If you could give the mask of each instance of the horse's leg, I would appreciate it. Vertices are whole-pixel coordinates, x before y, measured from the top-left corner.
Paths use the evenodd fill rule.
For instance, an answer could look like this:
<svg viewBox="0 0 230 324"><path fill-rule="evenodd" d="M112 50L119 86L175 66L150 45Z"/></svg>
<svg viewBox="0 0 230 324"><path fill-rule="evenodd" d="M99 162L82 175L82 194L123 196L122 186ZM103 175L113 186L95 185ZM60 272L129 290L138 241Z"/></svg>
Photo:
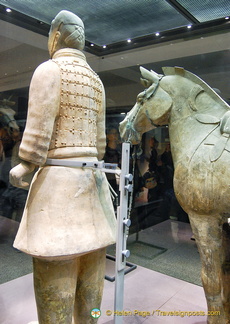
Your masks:
<svg viewBox="0 0 230 324"><path fill-rule="evenodd" d="M230 323L230 226L226 221L223 226L223 242L224 256L224 260L222 268L223 291L222 293L223 299L223 303L226 315L227 321L228 319L227 323Z"/></svg>
<svg viewBox="0 0 230 324"><path fill-rule="evenodd" d="M199 251L202 265L201 274L202 281L207 301L209 314L208 319L208 324L224 324L228 323L223 305L222 296L223 289L222 274L222 269L224 261L224 256L222 244L223 233L222 229L223 223L223 218L219 215L213 215L209 216L205 215L190 214L189 216L191 225Z"/></svg>

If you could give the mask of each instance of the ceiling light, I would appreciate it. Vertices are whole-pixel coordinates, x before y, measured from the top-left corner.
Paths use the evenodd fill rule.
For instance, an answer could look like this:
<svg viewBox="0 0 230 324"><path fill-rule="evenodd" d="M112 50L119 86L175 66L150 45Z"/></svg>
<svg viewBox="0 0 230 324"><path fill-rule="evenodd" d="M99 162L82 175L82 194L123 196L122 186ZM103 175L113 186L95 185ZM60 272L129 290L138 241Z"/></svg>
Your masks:
<svg viewBox="0 0 230 324"><path fill-rule="evenodd" d="M157 32L156 31L155 36L159 36L160 34L161 33Z"/></svg>
<svg viewBox="0 0 230 324"><path fill-rule="evenodd" d="M191 29L192 27L192 25L187 25L187 29Z"/></svg>
<svg viewBox="0 0 230 324"><path fill-rule="evenodd" d="M93 47L95 45L92 43L89 45Z"/></svg>
<svg viewBox="0 0 230 324"><path fill-rule="evenodd" d="M229 16L227 16L226 15L225 20L228 20L229 18Z"/></svg>
<svg viewBox="0 0 230 324"><path fill-rule="evenodd" d="M131 43L131 39L128 39L127 42L130 43Z"/></svg>
<svg viewBox="0 0 230 324"><path fill-rule="evenodd" d="M10 13L11 12L13 11L9 8L6 8L6 12Z"/></svg>
<svg viewBox="0 0 230 324"><path fill-rule="evenodd" d="M108 46L104 45L103 44L103 48L106 48Z"/></svg>

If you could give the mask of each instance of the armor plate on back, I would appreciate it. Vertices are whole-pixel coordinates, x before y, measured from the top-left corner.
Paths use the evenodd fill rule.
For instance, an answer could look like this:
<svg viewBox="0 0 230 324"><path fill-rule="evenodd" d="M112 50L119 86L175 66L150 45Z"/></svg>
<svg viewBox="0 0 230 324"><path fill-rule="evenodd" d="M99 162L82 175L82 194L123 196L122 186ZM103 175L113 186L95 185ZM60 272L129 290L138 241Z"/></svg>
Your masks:
<svg viewBox="0 0 230 324"><path fill-rule="evenodd" d="M58 117L55 122L49 150L64 147L96 147L97 129L96 121L99 109L102 103L102 86L99 78L95 72L91 69L85 61L80 59L68 60L59 60L52 60L59 66L61 79L61 89L60 112Z"/></svg>

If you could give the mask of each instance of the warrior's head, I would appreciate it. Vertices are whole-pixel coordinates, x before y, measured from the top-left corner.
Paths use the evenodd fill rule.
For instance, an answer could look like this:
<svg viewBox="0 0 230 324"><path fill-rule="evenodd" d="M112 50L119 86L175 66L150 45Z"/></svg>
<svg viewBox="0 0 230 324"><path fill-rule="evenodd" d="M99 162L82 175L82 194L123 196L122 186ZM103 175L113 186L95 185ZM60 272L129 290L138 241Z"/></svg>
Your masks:
<svg viewBox="0 0 230 324"><path fill-rule="evenodd" d="M48 47L51 58L55 52L60 49L65 48L72 48L82 50L85 44L85 40L84 25L81 19L76 15L71 12L66 10L61 10L51 22L51 27L49 32Z"/></svg>

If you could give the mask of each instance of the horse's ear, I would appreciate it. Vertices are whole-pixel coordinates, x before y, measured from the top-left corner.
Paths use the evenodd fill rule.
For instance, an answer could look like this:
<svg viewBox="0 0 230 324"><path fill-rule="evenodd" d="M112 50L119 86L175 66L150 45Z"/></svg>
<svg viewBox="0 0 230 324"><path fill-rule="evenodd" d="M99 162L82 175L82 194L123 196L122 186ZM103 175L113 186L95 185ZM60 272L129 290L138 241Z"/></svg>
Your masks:
<svg viewBox="0 0 230 324"><path fill-rule="evenodd" d="M141 74L144 80L145 79L149 81L151 81L151 85L153 83L157 83L159 81L159 77L158 74L151 70L152 71L150 71L146 69L141 66L140 69Z"/></svg>
<svg viewBox="0 0 230 324"><path fill-rule="evenodd" d="M153 83L148 80L141 78L140 79L141 83L144 87L148 87Z"/></svg>

